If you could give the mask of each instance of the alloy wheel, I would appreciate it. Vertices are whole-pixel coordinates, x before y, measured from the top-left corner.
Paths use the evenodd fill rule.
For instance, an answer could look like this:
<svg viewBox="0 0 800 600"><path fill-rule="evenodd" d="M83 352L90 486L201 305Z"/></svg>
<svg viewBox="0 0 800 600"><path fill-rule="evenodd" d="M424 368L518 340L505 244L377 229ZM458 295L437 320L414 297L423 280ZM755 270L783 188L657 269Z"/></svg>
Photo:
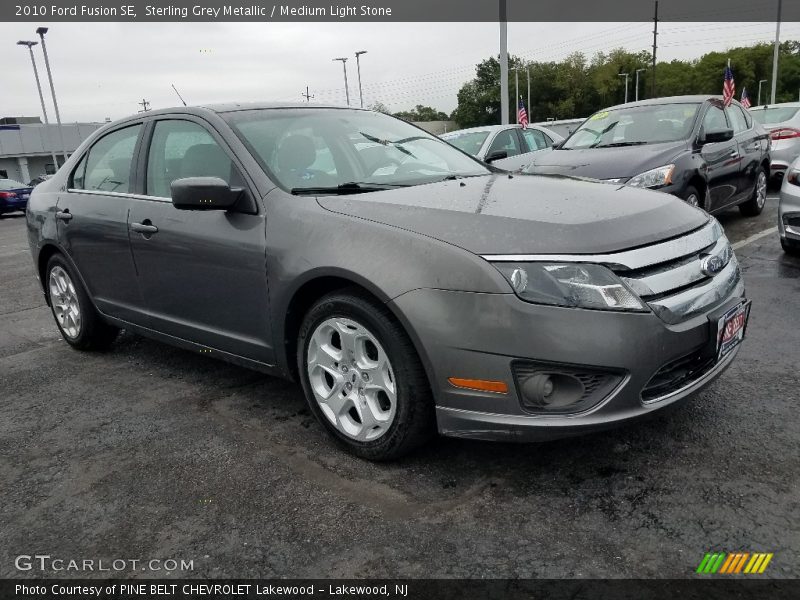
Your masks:
<svg viewBox="0 0 800 600"><path fill-rule="evenodd" d="M56 266L50 270L48 283L51 303L57 323L67 337L74 339L80 336L82 320L80 306L75 286L67 272L61 266Z"/></svg>
<svg viewBox="0 0 800 600"><path fill-rule="evenodd" d="M760 171L757 179L756 188L756 202L759 209L763 208L766 200L767 194L767 180L766 175L763 170Z"/></svg>
<svg viewBox="0 0 800 600"><path fill-rule="evenodd" d="M386 352L374 334L361 324L349 318L335 317L321 322L315 329L310 338L306 354L306 362L310 385L315 399L324 415L339 432L352 439L363 442L375 441L387 432L395 419L397 404L397 388L393 368Z"/></svg>
<svg viewBox="0 0 800 600"><path fill-rule="evenodd" d="M686 203L690 205L695 207L699 207L699 199L697 195L695 194L690 194L685 200Z"/></svg>

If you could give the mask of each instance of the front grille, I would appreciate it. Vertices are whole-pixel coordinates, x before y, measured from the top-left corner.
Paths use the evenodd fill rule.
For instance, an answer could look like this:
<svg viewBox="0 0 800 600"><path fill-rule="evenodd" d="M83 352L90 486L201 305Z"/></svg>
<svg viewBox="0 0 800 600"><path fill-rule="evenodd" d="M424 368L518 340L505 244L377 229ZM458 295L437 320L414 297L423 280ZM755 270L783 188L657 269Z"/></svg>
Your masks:
<svg viewBox="0 0 800 600"><path fill-rule="evenodd" d="M712 369L716 362L714 356L709 356L705 349L699 349L685 356L666 364L655 373L642 390L641 397L644 402L651 402L685 387L698 380Z"/></svg>

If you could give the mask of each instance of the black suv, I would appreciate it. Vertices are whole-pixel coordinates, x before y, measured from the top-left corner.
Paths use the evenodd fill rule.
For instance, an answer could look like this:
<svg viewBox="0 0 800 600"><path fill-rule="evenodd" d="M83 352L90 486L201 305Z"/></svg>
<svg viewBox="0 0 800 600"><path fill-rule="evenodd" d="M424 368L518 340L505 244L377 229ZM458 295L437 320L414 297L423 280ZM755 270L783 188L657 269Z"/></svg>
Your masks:
<svg viewBox="0 0 800 600"><path fill-rule="evenodd" d="M766 199L770 144L769 135L737 101L725 107L721 96L681 96L647 100L606 108L592 115L566 140L550 152L537 156L527 172L539 174L559 174L594 178L613 183L665 191L712 213L738 204L744 216L760 215Z"/></svg>

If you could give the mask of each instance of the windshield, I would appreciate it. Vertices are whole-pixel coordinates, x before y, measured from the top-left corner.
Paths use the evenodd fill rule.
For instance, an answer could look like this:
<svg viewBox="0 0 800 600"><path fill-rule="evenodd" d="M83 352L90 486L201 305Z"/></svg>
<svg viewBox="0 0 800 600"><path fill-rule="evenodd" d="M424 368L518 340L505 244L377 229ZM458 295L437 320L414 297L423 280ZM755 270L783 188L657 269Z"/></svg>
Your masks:
<svg viewBox="0 0 800 600"><path fill-rule="evenodd" d="M775 124L790 120L795 117L800 107L778 107L751 109L750 111L755 121L763 125Z"/></svg>
<svg viewBox="0 0 800 600"><path fill-rule="evenodd" d="M8 179L0 179L0 190L10 190L29 187L24 184L14 180Z"/></svg>
<svg viewBox="0 0 800 600"><path fill-rule="evenodd" d="M588 118L567 140L560 148L564 149L595 148L639 145L683 140L688 138L693 128L701 103L680 103L676 104L650 105L631 107L623 107L612 110L601 111Z"/></svg>
<svg viewBox="0 0 800 600"><path fill-rule="evenodd" d="M269 109L235 112L224 115L234 130L269 174L285 189L294 192L345 193L414 185L454 178L489 174L488 169L436 137L398 119L379 113L358 110L309 108L305 109Z"/></svg>
<svg viewBox="0 0 800 600"><path fill-rule="evenodd" d="M473 156L477 156L489 133L488 131L454 133L441 136L444 140L465 152Z"/></svg>

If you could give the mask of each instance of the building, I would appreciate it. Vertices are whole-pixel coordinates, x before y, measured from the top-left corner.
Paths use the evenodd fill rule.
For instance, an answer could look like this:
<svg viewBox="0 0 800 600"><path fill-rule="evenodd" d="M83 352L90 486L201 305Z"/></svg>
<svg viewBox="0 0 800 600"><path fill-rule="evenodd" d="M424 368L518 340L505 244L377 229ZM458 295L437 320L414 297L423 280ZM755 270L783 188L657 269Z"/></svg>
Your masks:
<svg viewBox="0 0 800 600"><path fill-rule="evenodd" d="M0 117L0 178L8 178L27 183L39 175L55 173L56 169L53 159L54 152L60 167L63 163L64 157L61 136L57 125L43 125L38 117ZM64 141L68 155L75 151L81 142L104 123L73 123L62 125Z"/></svg>

